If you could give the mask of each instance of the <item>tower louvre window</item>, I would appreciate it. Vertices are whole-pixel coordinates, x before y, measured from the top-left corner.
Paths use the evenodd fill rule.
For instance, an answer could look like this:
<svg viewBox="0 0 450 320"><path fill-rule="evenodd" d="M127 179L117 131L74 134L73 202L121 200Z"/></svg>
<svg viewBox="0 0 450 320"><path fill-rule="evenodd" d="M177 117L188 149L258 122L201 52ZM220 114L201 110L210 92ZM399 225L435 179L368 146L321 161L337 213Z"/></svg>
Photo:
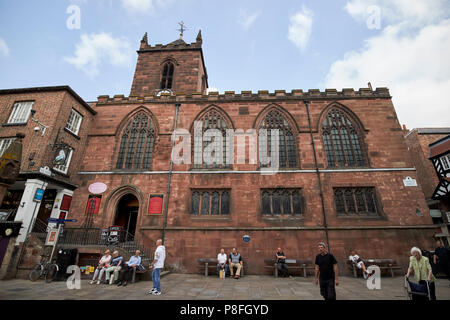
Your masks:
<svg viewBox="0 0 450 320"><path fill-rule="evenodd" d="M149 169L151 166L152 153L154 144L155 136L154 126L149 115L141 111L134 116L132 120L130 120L122 134L118 155L116 167L118 169Z"/></svg>
<svg viewBox="0 0 450 320"><path fill-rule="evenodd" d="M168 62L164 64L162 71L162 75L160 89L172 89L173 81L174 67L173 63L169 62Z"/></svg>

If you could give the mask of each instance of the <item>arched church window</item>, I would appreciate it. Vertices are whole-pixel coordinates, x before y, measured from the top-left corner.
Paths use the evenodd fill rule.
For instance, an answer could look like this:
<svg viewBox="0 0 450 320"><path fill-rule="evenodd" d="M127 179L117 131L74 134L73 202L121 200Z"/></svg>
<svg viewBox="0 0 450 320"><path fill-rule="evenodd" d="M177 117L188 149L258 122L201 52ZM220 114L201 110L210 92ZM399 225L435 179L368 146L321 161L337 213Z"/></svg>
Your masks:
<svg viewBox="0 0 450 320"><path fill-rule="evenodd" d="M122 133L116 168L119 169L150 169L155 138L155 132L153 123L150 116L144 112L139 112L132 118L126 126L124 131Z"/></svg>
<svg viewBox="0 0 450 320"><path fill-rule="evenodd" d="M209 168L228 168L229 166L226 161L229 150L229 140L226 134L226 130L228 129L228 126L224 116L217 110L213 108L202 116L201 118L195 121L201 122L202 128L202 132L199 131L199 136L195 135L194 137L196 145L202 145L202 148L194 148L194 168L202 169ZM211 137L211 141L207 142L203 142L203 134L209 129L216 129L220 131L222 135L222 157L219 158L218 161L206 161L204 151L210 144L215 143L215 137ZM211 153L211 158L216 159L215 153Z"/></svg>
<svg viewBox="0 0 450 320"><path fill-rule="evenodd" d="M170 62L168 62L164 64L162 71L162 75L160 89L172 89L173 81L174 68L174 64Z"/></svg>
<svg viewBox="0 0 450 320"><path fill-rule="evenodd" d="M279 129L279 167L284 168L293 168L297 166L296 155L296 151L293 132L289 122L285 118L277 109L269 111L260 124L259 129L267 129L267 140L266 145L260 145L260 154L267 154L267 158L271 158L271 147L272 133L271 129ZM262 164L260 165L264 167L270 166L270 164L266 165Z"/></svg>
<svg viewBox="0 0 450 320"><path fill-rule="evenodd" d="M328 113L324 119L322 125L322 131L323 141L329 167L361 167L367 165L367 161L361 146L362 144L362 137L359 133L356 126L343 111L333 107Z"/></svg>

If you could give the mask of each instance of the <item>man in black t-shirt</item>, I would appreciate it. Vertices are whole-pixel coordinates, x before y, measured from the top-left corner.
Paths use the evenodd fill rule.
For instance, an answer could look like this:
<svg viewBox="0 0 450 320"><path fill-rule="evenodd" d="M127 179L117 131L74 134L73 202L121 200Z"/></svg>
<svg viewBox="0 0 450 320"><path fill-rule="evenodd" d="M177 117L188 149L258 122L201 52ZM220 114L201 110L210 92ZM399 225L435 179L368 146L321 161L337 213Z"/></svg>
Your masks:
<svg viewBox="0 0 450 320"><path fill-rule="evenodd" d="M442 241L438 240L436 241L437 247L434 252L433 261L434 259L434 264L438 264L439 266L439 270L445 274L448 278L450 281L450 251L449 249L444 247Z"/></svg>
<svg viewBox="0 0 450 320"><path fill-rule="evenodd" d="M276 254L277 268L282 277L288 277L288 268L286 262L286 257L284 253L281 248L278 248Z"/></svg>
<svg viewBox="0 0 450 320"><path fill-rule="evenodd" d="M336 300L335 285L339 285L338 276L337 261L333 255L327 252L326 246L322 241L318 245L319 254L316 256L315 263L315 281L316 285L320 283L320 292L325 300Z"/></svg>

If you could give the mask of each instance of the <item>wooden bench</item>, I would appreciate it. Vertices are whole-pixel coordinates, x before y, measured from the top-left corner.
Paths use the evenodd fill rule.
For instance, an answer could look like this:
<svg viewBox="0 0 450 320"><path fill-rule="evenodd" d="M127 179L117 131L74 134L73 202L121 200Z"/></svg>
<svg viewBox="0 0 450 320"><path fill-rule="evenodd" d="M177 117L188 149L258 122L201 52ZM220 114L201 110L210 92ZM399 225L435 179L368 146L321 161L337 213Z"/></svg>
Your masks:
<svg viewBox="0 0 450 320"><path fill-rule="evenodd" d="M364 263L366 268L369 268L370 265L375 265L379 267L380 271L387 270L388 270L393 278L395 275L395 270L402 270L402 272L404 272L403 268L397 265L396 261L393 259L361 259ZM354 263L349 260L347 260L347 264L350 269L352 271L355 278L358 277L358 273L362 275L362 270L358 268L357 267Z"/></svg>
<svg viewBox="0 0 450 320"><path fill-rule="evenodd" d="M197 261L201 266L204 271L205 276L208 276L209 274L209 268L213 268L215 272L213 273L216 274L217 272L217 263L218 263L216 258L199 258ZM245 264L243 263L240 274L241 277L245 275L244 274ZM230 269L230 267L228 264L228 269Z"/></svg>
<svg viewBox="0 0 450 320"><path fill-rule="evenodd" d="M314 270L315 266L313 265L312 260L306 259L286 259L285 263L288 265L288 269L290 270L294 269L295 270L302 270L303 277L307 278L307 270ZM264 259L265 265L266 263L265 268L273 268L274 270L274 276L278 278L278 274L277 263L275 259Z"/></svg>
<svg viewBox="0 0 450 320"><path fill-rule="evenodd" d="M135 283L136 277L136 275L139 275L140 278L143 274L145 274L149 268L149 265L145 265L144 268L146 269L142 270L137 270L137 269L135 266L133 269L132 279L132 283Z"/></svg>

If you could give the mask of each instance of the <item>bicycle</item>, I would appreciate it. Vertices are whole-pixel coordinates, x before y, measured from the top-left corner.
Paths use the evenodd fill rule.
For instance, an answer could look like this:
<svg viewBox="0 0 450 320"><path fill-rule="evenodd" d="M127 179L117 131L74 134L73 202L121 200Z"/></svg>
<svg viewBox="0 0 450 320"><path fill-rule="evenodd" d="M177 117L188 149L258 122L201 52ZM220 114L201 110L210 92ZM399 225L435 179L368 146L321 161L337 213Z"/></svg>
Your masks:
<svg viewBox="0 0 450 320"><path fill-rule="evenodd" d="M30 281L34 282L41 278L43 276L44 276L46 283L50 283L54 279L56 275L59 270L59 266L57 264L49 262L46 262L46 257L43 256L40 262L40 263L35 265L30 272L29 277Z"/></svg>

